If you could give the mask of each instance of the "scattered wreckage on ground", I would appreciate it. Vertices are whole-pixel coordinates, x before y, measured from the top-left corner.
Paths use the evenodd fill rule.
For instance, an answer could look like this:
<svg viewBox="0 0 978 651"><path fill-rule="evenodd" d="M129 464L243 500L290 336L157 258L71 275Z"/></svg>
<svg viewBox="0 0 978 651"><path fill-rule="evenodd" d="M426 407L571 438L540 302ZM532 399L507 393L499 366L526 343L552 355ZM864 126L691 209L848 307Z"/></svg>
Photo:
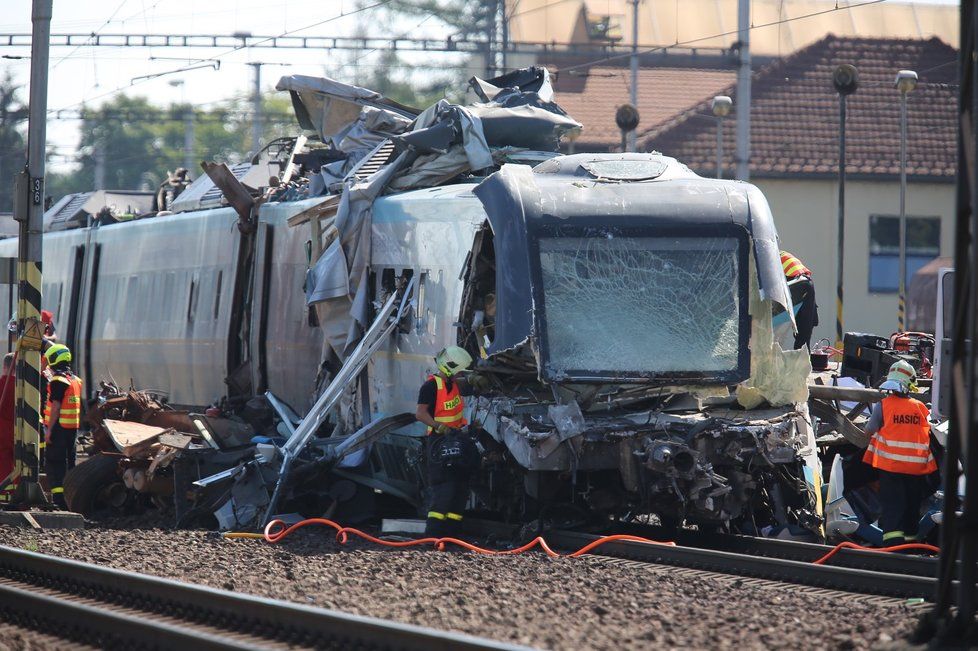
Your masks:
<svg viewBox="0 0 978 651"><path fill-rule="evenodd" d="M185 187L176 178L156 200L177 214L55 234L63 254L74 250L83 285L65 281L66 317L81 320L71 334L86 377L126 377L191 410L169 410L146 394L103 387L92 410L96 453L65 479L69 504L80 510L151 502L173 510L180 525L216 520L221 528L257 528L279 512L328 513L347 519L425 511L423 429L414 420L417 389L434 369L433 355L447 344L464 346L493 388L467 401L470 430L484 452L468 508L501 518L578 524L654 514L664 521L761 535L822 536L821 469L808 402L809 358L805 351L781 350L793 320L773 218L763 194L751 184L701 178L672 158L658 154L557 154L560 137L581 127L555 104L546 70L529 68L494 80L469 82L473 101L465 107L442 101L420 113L370 91L324 79L285 77L278 88L289 91L301 126L311 133L274 144L241 169L205 163L207 175ZM109 302L99 283L136 290L148 273L141 256L107 259L114 241L136 246L169 222L204 242L216 232L235 241L214 260L191 242L171 251L167 273L177 273L156 328L145 328L134 305ZM220 396L220 408L195 413ZM232 207L185 211L225 203Z"/></svg>

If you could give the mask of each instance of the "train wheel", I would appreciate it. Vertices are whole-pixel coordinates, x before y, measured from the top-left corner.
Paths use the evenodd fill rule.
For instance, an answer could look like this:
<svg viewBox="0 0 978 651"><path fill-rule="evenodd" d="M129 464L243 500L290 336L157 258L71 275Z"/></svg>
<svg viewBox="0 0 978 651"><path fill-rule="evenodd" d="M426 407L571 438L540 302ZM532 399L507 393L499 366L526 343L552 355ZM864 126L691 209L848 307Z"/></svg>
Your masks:
<svg viewBox="0 0 978 651"><path fill-rule="evenodd" d="M70 510L87 516L102 508L123 506L127 493L118 476L118 457L108 455L96 454L68 471L64 481L65 499Z"/></svg>

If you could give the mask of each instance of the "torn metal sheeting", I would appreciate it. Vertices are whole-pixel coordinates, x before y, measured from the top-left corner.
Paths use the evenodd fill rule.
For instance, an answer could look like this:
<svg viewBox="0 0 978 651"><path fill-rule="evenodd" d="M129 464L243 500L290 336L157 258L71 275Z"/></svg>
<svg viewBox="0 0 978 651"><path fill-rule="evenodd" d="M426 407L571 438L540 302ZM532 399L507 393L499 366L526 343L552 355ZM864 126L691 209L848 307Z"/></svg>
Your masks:
<svg viewBox="0 0 978 651"><path fill-rule="evenodd" d="M247 187L242 184L225 163L213 163L205 161L201 163L201 167L212 181L221 191L228 202L236 211L243 223L250 220L255 201Z"/></svg>
<svg viewBox="0 0 978 651"><path fill-rule="evenodd" d="M103 424L113 443L119 452L129 457L135 456L151 447L164 434L175 434L175 430L151 426L133 422L105 419Z"/></svg>

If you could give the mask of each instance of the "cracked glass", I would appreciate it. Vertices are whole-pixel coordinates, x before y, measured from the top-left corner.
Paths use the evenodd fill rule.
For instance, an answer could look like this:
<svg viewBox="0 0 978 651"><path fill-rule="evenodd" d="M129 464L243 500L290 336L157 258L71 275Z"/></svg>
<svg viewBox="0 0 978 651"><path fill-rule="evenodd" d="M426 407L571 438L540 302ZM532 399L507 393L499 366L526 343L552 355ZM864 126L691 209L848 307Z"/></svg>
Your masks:
<svg viewBox="0 0 978 651"><path fill-rule="evenodd" d="M540 239L540 248L549 371L556 375L575 372L654 374L727 372L737 370L740 334L738 278L740 274L737 239L730 237L561 237Z"/></svg>

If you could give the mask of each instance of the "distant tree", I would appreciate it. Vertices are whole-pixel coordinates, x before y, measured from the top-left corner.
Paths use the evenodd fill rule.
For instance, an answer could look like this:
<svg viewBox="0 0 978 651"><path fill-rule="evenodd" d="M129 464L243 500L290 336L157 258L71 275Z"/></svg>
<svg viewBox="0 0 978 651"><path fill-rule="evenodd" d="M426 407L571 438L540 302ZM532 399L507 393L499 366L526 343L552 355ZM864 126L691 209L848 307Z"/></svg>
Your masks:
<svg viewBox="0 0 978 651"><path fill-rule="evenodd" d="M10 212L13 207L13 186L16 175L22 171L26 163L26 139L24 132L26 128L27 108L19 99L20 87L14 81L11 73L8 69L0 80L0 212Z"/></svg>
<svg viewBox="0 0 978 651"><path fill-rule="evenodd" d="M48 175L47 194L56 200L66 194L94 189L97 165L101 156L104 167L104 181L106 189L153 190L173 170L184 165L185 116L189 106L175 103L163 108L152 104L146 98L121 95L97 108L83 111L76 168ZM216 160L233 164L243 160L251 148L251 101L232 100L206 110L194 110L194 144L192 177L202 174L199 165L200 160ZM289 100L284 97L263 98L263 143L284 135L295 135L298 131Z"/></svg>

